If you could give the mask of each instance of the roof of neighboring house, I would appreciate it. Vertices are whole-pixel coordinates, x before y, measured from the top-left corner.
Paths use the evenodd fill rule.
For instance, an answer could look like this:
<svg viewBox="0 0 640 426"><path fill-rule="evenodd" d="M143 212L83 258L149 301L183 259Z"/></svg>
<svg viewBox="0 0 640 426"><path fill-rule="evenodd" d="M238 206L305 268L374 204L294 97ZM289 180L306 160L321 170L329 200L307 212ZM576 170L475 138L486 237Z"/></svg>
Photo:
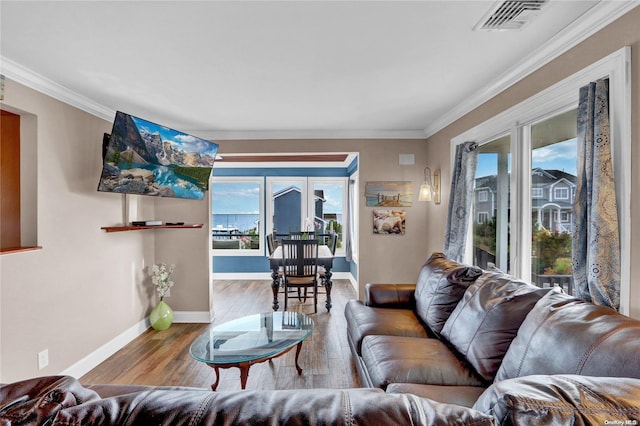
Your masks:
<svg viewBox="0 0 640 426"><path fill-rule="evenodd" d="M291 186L274 193L273 197L276 198L291 192L296 192L300 193L301 192L300 189L294 186Z"/></svg>
<svg viewBox="0 0 640 426"><path fill-rule="evenodd" d="M561 170L550 170L538 168L532 169L532 187L545 187L556 183L564 179L571 185L575 185L577 180L576 176ZM475 186L476 190L487 188L495 192L497 189L497 175L490 175L488 176L479 177L475 179Z"/></svg>
<svg viewBox="0 0 640 426"><path fill-rule="evenodd" d="M570 183L574 185L576 184L576 176L560 170L549 170L538 168L532 170L532 185L537 186L544 186L552 184L564 179Z"/></svg>

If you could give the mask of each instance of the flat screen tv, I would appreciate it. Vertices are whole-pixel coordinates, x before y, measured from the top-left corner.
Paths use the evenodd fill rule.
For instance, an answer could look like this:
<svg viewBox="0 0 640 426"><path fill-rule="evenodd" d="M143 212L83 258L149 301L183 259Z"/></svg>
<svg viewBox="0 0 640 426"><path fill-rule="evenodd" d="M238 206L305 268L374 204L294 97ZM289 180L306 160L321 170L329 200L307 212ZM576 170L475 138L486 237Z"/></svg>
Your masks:
<svg viewBox="0 0 640 426"><path fill-rule="evenodd" d="M218 148L216 143L180 132L121 112L117 112L110 135L105 135L103 142L103 167L97 191L168 197L202 199L208 188L209 179Z"/></svg>

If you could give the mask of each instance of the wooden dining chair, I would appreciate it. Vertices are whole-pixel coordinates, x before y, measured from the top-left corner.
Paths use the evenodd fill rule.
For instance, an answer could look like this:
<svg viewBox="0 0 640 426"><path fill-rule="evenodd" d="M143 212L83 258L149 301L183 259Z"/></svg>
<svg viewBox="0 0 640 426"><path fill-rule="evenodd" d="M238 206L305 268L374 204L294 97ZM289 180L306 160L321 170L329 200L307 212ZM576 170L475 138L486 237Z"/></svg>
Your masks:
<svg viewBox="0 0 640 426"><path fill-rule="evenodd" d="M284 310L287 311L288 301L292 293L297 293L296 297L305 304L309 289L313 289L314 311L317 314L318 288L318 273L317 269L318 247L318 240L314 239L283 239L282 242L284 299Z"/></svg>

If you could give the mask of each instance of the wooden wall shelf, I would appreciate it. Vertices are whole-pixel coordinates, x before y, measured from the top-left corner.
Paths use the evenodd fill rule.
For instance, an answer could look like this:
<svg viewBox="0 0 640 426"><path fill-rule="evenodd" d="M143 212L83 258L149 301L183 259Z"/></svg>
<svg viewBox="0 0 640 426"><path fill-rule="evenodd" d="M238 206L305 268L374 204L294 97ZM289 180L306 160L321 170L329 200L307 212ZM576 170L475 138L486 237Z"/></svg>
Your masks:
<svg viewBox="0 0 640 426"><path fill-rule="evenodd" d="M108 233L112 232L133 231L145 230L154 229L198 229L203 227L203 224L186 224L182 225L164 225L142 226L113 226L101 227L101 229Z"/></svg>

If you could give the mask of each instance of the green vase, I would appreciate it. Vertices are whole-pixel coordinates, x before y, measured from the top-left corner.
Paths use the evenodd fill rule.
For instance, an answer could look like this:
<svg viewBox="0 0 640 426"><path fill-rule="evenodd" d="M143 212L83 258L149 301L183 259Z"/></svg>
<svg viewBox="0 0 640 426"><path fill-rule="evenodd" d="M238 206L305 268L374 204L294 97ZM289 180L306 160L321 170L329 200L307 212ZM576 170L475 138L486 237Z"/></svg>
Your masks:
<svg viewBox="0 0 640 426"><path fill-rule="evenodd" d="M157 305L151 312L149 318L151 326L156 330L164 330L170 327L172 323L173 319L173 312L171 308L165 302L161 300Z"/></svg>

